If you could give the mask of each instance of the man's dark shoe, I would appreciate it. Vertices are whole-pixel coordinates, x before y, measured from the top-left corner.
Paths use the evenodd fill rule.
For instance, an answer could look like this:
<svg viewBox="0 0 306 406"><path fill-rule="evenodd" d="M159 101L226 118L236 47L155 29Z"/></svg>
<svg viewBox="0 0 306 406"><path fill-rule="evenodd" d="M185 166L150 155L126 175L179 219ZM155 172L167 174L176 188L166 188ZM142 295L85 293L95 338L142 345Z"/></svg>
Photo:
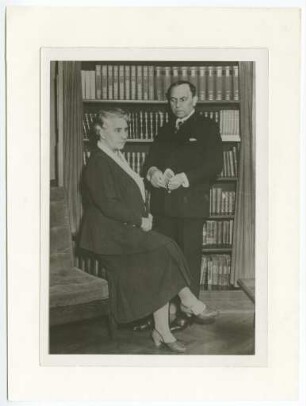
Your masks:
<svg viewBox="0 0 306 406"><path fill-rule="evenodd" d="M191 318L183 314L178 314L174 321L170 323L170 329L172 332L177 331L184 330L187 326L191 324Z"/></svg>
<svg viewBox="0 0 306 406"><path fill-rule="evenodd" d="M152 330L153 326L153 322L152 318L145 318L147 319L142 319L134 323L133 322L132 329L135 332L139 332Z"/></svg>
<svg viewBox="0 0 306 406"><path fill-rule="evenodd" d="M121 327L122 328L130 330L136 332L140 332L152 330L154 324L153 322L153 318L151 317L145 317L147 318L140 319L130 323L122 324Z"/></svg>

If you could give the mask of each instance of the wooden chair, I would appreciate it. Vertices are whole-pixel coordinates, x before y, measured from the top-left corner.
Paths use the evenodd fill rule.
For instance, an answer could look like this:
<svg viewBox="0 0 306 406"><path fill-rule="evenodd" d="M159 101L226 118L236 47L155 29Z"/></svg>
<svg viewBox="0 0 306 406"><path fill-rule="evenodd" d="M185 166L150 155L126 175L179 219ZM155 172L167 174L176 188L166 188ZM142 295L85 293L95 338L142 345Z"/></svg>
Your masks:
<svg viewBox="0 0 306 406"><path fill-rule="evenodd" d="M108 284L106 280L89 274L73 266L73 251L72 238L69 223L68 212L64 188L51 188L50 193L50 275L49 298L49 314L50 326L58 325L103 316L107 318L110 336L114 338L115 332L115 324L110 310Z"/></svg>

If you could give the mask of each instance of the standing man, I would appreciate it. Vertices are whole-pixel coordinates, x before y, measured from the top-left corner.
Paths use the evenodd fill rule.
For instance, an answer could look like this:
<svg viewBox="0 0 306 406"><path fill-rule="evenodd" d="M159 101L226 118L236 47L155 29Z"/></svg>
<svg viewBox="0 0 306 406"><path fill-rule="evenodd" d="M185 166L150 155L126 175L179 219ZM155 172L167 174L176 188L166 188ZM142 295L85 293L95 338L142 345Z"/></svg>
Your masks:
<svg viewBox="0 0 306 406"><path fill-rule="evenodd" d="M196 87L188 81L177 81L170 86L167 92L167 97L172 114L172 118L161 128L150 149L145 166L145 175L151 186L151 195L150 206L154 219L154 226L156 230L174 239L183 251L189 265L191 281L191 290L199 298L203 231L204 220L209 216L210 192L210 186L222 169L223 160L222 145L218 127L214 120L201 116L194 111L197 103ZM179 313L173 329L184 328L187 324L187 319L183 313ZM213 321L218 313L207 308L207 319L195 320L202 323Z"/></svg>

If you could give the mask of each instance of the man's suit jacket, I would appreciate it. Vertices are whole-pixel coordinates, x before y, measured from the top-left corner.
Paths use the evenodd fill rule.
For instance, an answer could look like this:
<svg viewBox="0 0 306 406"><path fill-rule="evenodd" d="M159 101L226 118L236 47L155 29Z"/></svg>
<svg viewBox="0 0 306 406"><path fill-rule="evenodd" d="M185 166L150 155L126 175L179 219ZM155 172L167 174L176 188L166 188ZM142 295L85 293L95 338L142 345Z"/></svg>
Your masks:
<svg viewBox="0 0 306 406"><path fill-rule="evenodd" d="M160 246L163 242L163 236L153 231L149 232L145 232L140 228L142 219L145 215L145 206L138 186L132 178L113 160L101 150L97 148L92 154L89 160L83 176L83 193L85 204L85 211L81 227L79 243L80 247L98 254L109 255L117 255L138 253L154 249Z"/></svg>
<svg viewBox="0 0 306 406"><path fill-rule="evenodd" d="M181 187L169 193L164 189L151 188L151 211L153 215L158 215L182 218L203 218L208 216L209 212L209 192L211 183L221 171L223 162L222 143L219 132L218 126L213 120L200 116L195 112L190 118L183 123L178 131L175 130L175 121L174 119L162 127L151 148L145 166L145 173L150 167L155 166L164 172L168 168L172 169L175 174L184 172L188 178L189 184L188 188Z"/></svg>

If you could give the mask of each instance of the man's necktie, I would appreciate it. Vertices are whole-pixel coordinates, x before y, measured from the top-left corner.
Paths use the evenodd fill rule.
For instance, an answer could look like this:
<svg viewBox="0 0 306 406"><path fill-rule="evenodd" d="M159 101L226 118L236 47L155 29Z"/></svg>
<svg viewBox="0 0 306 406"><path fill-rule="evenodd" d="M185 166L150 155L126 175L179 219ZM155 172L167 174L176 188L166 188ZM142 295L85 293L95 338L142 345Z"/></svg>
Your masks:
<svg viewBox="0 0 306 406"><path fill-rule="evenodd" d="M176 131L178 131L183 123L183 120L178 119L176 122Z"/></svg>

